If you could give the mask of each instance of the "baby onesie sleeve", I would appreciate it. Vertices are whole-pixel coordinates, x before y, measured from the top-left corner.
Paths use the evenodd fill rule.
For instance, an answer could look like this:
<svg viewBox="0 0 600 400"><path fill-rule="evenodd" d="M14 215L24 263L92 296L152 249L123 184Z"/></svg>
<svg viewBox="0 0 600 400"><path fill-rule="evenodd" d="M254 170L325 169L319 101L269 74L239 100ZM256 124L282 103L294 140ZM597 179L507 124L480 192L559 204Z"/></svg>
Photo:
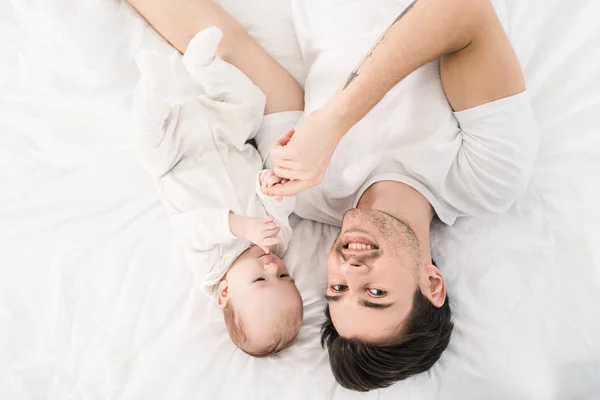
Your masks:
<svg viewBox="0 0 600 400"><path fill-rule="evenodd" d="M292 236L292 230L289 218L291 213L294 211L296 200L295 196L283 197L282 201L277 201L266 195L262 192L260 182L260 175L262 171L257 174L255 190L264 207L267 214L273 217L276 223L280 228L280 234L282 241L275 248L275 252L278 256L282 256L286 251L290 240Z"/></svg>
<svg viewBox="0 0 600 400"><path fill-rule="evenodd" d="M201 283L202 288L205 293L214 295L219 284L237 258L246 250L250 247L250 243L243 239L237 239L227 243L216 245L209 250L201 251L186 251L187 262L194 274Z"/></svg>
<svg viewBox="0 0 600 400"><path fill-rule="evenodd" d="M170 215L170 220L174 230L179 240L182 245L194 251L205 251L219 244L223 244L236 239L229 227L229 216L230 210L226 209L212 208L204 208L181 214Z"/></svg>
<svg viewBox="0 0 600 400"><path fill-rule="evenodd" d="M267 168L273 168L273 163L271 162L270 153L272 147L276 140L283 136L287 132L294 129L300 120L303 114L303 111L287 111L285 112L275 113L264 116L255 138L258 150Z"/></svg>
<svg viewBox="0 0 600 400"><path fill-rule="evenodd" d="M459 151L446 180L447 190L445 200L458 210L460 214L474 216L490 212L499 213L506 211L524 192L531 178L540 140L540 135L526 91L513 96L455 113L461 129L462 141Z"/></svg>

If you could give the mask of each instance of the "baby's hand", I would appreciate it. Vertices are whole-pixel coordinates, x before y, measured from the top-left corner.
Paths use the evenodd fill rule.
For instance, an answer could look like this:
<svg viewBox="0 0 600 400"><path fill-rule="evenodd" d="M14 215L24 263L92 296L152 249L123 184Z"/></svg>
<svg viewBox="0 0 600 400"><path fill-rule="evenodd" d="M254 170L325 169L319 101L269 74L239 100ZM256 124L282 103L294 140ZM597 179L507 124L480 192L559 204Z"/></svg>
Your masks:
<svg viewBox="0 0 600 400"><path fill-rule="evenodd" d="M284 184L290 181L289 180L278 176L271 170L266 170L261 172L260 177L260 183L262 192L266 195L265 189L273 186L277 184ZM274 196L270 196L277 201L282 201L282 196L278 195Z"/></svg>
<svg viewBox="0 0 600 400"><path fill-rule="evenodd" d="M244 237L260 247L266 253L270 253L270 247L281 242L281 237L277 236L280 230L280 229L274 221L274 217L265 217L261 218L247 218L246 225L244 231Z"/></svg>

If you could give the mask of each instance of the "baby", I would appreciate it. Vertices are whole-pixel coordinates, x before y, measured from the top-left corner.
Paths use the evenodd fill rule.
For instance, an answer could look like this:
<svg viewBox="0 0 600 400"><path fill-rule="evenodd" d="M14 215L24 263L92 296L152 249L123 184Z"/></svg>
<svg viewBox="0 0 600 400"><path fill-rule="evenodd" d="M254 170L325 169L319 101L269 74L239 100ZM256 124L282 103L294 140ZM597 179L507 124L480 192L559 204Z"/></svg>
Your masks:
<svg viewBox="0 0 600 400"><path fill-rule="evenodd" d="M273 199L263 193L262 188L283 182L270 170L261 171L263 162L256 149L246 142L256 134L263 118L265 96L242 72L214 55L222 37L221 30L213 27L198 33L182 58L185 69L204 87L206 94L176 105L170 106L168 91L173 82L169 78L172 66L166 58L158 55L140 54L137 59L141 74L134 98L132 124L135 145L144 168L152 175L177 237L182 244L193 269L202 273L204 290L217 296L217 303L223 312L225 324L232 341L246 353L258 357L275 354L290 345L300 329L303 315L302 299L281 258L292 233L288 218L294 207L295 198Z"/></svg>

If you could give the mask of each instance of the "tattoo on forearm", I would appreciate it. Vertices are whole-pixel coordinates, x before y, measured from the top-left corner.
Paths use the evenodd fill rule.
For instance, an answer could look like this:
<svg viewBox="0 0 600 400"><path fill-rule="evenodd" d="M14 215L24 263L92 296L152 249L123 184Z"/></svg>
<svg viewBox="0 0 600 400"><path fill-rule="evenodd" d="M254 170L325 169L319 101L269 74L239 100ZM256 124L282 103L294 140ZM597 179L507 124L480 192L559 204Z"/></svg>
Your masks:
<svg viewBox="0 0 600 400"><path fill-rule="evenodd" d="M380 44L384 43L386 39L389 32L395 24L399 21L413 8L417 1L418 0L414 0L393 22L386 30L378 39L374 45L365 56L353 71L349 75L342 90L345 90L359 75L360 70L367 60L372 58L375 50Z"/></svg>
<svg viewBox="0 0 600 400"><path fill-rule="evenodd" d="M415 0L410 4L409 4L405 10L396 18L392 24L392 26L397 22L403 18L414 6L415 5L417 0Z"/></svg>

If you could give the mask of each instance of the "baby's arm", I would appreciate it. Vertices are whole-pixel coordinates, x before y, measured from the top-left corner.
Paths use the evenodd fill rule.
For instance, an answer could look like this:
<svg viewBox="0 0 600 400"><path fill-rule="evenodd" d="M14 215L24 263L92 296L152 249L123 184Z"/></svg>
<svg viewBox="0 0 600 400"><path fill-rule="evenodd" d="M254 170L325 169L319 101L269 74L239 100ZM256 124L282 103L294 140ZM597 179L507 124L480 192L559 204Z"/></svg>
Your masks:
<svg viewBox="0 0 600 400"><path fill-rule="evenodd" d="M275 222L274 217L264 217L260 218L240 216L231 212L229 215L229 226L232 233L237 237L243 237L262 248L265 253L270 253L270 247L281 242L281 238L278 236L280 229Z"/></svg>
<svg viewBox="0 0 600 400"><path fill-rule="evenodd" d="M236 235L234 235L230 229L230 211L225 208L202 208L189 212L170 215L170 221L179 240L186 248L197 251L206 251L220 244L223 244L236 239Z"/></svg>
<svg viewBox="0 0 600 400"><path fill-rule="evenodd" d="M171 215L171 222L180 241L188 248L198 251L206 251L217 245L226 243L239 238L244 238L259 246L268 254L269 247L277 244L282 240L278 235L280 230L272 217L247 217L236 214L227 209L205 208L184 214Z"/></svg>
<svg viewBox="0 0 600 400"><path fill-rule="evenodd" d="M285 183L285 180L274 174L272 170L263 170L258 175L256 188L256 192L263 204L267 213L273 217L275 222L280 230L281 241L278 246L277 252L281 255L287 250L287 246L292 235L292 229L289 220L290 214L294 211L296 198L292 196L282 198L280 197L276 198L270 197L263 192L264 188L278 184Z"/></svg>

